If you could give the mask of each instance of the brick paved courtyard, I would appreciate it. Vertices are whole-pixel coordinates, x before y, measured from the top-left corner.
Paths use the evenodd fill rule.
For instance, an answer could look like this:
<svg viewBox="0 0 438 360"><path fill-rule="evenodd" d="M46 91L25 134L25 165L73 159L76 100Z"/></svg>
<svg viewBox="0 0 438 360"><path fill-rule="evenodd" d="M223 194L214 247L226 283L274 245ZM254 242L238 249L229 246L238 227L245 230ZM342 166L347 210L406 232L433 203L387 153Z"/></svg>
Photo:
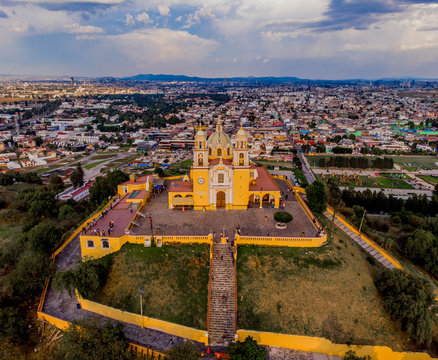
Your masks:
<svg viewBox="0 0 438 360"><path fill-rule="evenodd" d="M146 216L151 215L154 235L205 235L216 232L217 236L222 232L229 237L234 237L235 229L240 225L241 235L258 236L309 236L316 236L317 231L299 203L292 194L287 191L286 182L277 180L281 191L284 195L283 200L286 206L285 210L293 215L293 221L288 224L288 228L283 230L275 228L275 222L273 215L278 209L253 207L246 210L218 210L214 211L172 210L168 209L167 191L153 197L142 211ZM152 234L148 219L139 217L137 221L140 226L134 226L132 230L136 234ZM288 200L284 199L287 192L288 196Z"/></svg>

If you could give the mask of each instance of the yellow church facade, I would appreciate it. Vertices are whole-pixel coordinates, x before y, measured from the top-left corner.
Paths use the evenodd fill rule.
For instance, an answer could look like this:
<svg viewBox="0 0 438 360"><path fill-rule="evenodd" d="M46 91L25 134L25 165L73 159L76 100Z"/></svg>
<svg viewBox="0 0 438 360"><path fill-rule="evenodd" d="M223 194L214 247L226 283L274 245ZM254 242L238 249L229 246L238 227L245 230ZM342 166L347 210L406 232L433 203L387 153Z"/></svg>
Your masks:
<svg viewBox="0 0 438 360"><path fill-rule="evenodd" d="M241 128L236 135L235 145L233 146L230 137L222 130L222 124L218 124L215 132L208 137L204 131L199 130L195 136L195 147L193 153L193 164L189 176L185 176L182 181L173 181L169 187L168 196L169 209L217 210L221 208L227 210L241 210L256 206L260 207L267 206L278 208L280 200L280 191L276 183L264 167L257 167L250 163L246 132Z"/></svg>

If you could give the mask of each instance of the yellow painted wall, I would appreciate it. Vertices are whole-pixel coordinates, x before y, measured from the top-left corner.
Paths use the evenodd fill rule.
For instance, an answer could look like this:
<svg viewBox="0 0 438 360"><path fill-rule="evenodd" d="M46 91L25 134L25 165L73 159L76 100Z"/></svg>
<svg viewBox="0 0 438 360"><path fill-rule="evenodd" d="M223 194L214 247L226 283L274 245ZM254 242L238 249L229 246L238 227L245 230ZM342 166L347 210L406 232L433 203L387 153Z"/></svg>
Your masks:
<svg viewBox="0 0 438 360"><path fill-rule="evenodd" d="M120 321L136 325L159 330L173 335L185 338L208 345L208 336L206 331L175 324L161 320L150 318L145 316L141 317L140 315L127 312L113 308L87 300L77 296L79 304L81 305L82 309L114 319Z"/></svg>
<svg viewBox="0 0 438 360"><path fill-rule="evenodd" d="M327 239L327 235L320 237L311 238L303 237L267 237L259 236L261 237L251 236L240 236L236 234L235 241L237 245L243 245L247 244L265 246L276 246L299 247L320 247L325 243Z"/></svg>
<svg viewBox="0 0 438 360"><path fill-rule="evenodd" d="M68 322L50 315L44 313L40 311L38 311L37 314L37 318L41 320L44 320L58 328L64 330L67 328L68 328L69 324Z"/></svg>
<svg viewBox="0 0 438 360"><path fill-rule="evenodd" d="M144 244L145 240L147 239L151 240L152 236L149 235L145 236L140 236L126 235L119 237L100 237L98 236L80 235L81 251L81 255L83 259L97 259L120 250L123 245L127 243ZM205 236L174 236L168 235L158 236L154 236L154 241L161 241L162 244L181 243L189 244L192 243L202 243L211 244L212 240L212 235L210 234ZM101 245L102 238L107 239L110 244L110 249L103 249ZM93 240L95 245L95 249L87 247L87 240Z"/></svg>
<svg viewBox="0 0 438 360"><path fill-rule="evenodd" d="M233 172L233 208L239 209L239 207L243 207L246 209L248 204L249 198L249 185L250 181L249 176L250 169L239 169L235 168Z"/></svg>
<svg viewBox="0 0 438 360"><path fill-rule="evenodd" d="M359 232L357 229L350 224L344 219L343 219L341 215L336 215L336 218L357 235L359 236L366 242L383 256L389 261L390 261L396 268L404 270L401 264L387 252L367 237ZM329 207L328 206L327 210L329 213L333 215L333 210Z"/></svg>
<svg viewBox="0 0 438 360"><path fill-rule="evenodd" d="M195 210L200 210L204 207L209 207L209 182L208 169L193 169L192 172L194 202L195 206L194 205ZM204 180L204 184L199 184L198 180L201 176Z"/></svg>
<svg viewBox="0 0 438 360"><path fill-rule="evenodd" d="M323 338L272 333L241 330L237 331L239 341L244 341L247 336L251 336L261 345L275 346L303 351L321 353L329 355L343 356L347 351L351 350L355 351L358 356L362 356L369 355L372 360L429 360L433 359L426 353L407 353L395 352L388 347L382 346L370 346L335 344L328 340Z"/></svg>

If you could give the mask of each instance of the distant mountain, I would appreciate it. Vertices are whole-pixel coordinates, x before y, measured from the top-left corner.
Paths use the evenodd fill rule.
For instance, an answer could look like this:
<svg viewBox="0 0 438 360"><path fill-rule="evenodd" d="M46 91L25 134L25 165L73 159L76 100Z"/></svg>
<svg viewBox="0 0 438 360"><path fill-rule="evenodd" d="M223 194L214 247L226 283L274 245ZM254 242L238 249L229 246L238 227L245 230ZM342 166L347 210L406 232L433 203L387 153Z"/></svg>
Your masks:
<svg viewBox="0 0 438 360"><path fill-rule="evenodd" d="M307 80L294 77L242 77L220 78L214 78L194 77L182 75L150 74L139 74L134 76L122 78L122 80L133 81L166 81L170 82L175 81L200 82L210 81L214 82L227 80L233 82L286 82L307 81Z"/></svg>

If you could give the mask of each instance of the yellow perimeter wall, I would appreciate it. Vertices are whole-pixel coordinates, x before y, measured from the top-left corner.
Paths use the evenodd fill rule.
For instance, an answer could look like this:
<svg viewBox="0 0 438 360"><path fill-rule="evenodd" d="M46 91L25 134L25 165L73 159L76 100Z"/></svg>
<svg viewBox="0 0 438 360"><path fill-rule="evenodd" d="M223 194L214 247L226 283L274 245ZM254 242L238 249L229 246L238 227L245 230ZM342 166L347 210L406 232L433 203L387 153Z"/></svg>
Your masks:
<svg viewBox="0 0 438 360"><path fill-rule="evenodd" d="M153 236L140 236L124 235L120 237L103 237L87 235L80 235L81 253L82 258L90 258L97 259L120 250L123 245L127 243L144 244L146 240L151 240ZM212 240L212 234L205 236L154 236L154 241L162 243L160 244L175 243L183 243L187 244L194 243L204 243L211 244ZM109 241L110 247L109 249L103 249L101 245L101 241L103 238ZM94 240L95 248L87 248L87 240Z"/></svg>
<svg viewBox="0 0 438 360"><path fill-rule="evenodd" d="M356 228L351 225L344 219L340 216L336 214L336 218L352 231L357 235L359 236L366 242L383 256L389 261L397 268L403 270L403 268L399 262L391 256L383 249L376 244L371 240L364 235L359 232ZM333 211L330 206L329 208L328 206L327 211L332 215L333 215Z"/></svg>
<svg viewBox="0 0 438 360"><path fill-rule="evenodd" d="M267 237L245 236L240 236L236 234L235 239L237 245L244 245L249 244L265 246L277 246L300 247L320 247L325 243L327 239L327 235L320 237L311 238L305 237Z"/></svg>
<svg viewBox="0 0 438 360"><path fill-rule="evenodd" d="M206 331L196 329L164 321L143 316L143 323L141 315L131 313L120 310L100 304L84 299L77 295L78 301L82 308L83 309L98 314L120 321L136 325L159 330L173 335L185 338L208 345L208 335Z"/></svg>
<svg viewBox="0 0 438 360"><path fill-rule="evenodd" d="M328 340L323 338L281 334L273 333L242 330L237 330L238 341L244 341L249 336L253 337L260 345L276 346L284 348L293 349L310 352L322 353L328 355L343 356L347 351L351 350L355 351L358 356L362 356L369 355L372 360L431 360L432 358L427 353L405 353L395 352L387 346L365 346L355 345L335 344Z"/></svg>

